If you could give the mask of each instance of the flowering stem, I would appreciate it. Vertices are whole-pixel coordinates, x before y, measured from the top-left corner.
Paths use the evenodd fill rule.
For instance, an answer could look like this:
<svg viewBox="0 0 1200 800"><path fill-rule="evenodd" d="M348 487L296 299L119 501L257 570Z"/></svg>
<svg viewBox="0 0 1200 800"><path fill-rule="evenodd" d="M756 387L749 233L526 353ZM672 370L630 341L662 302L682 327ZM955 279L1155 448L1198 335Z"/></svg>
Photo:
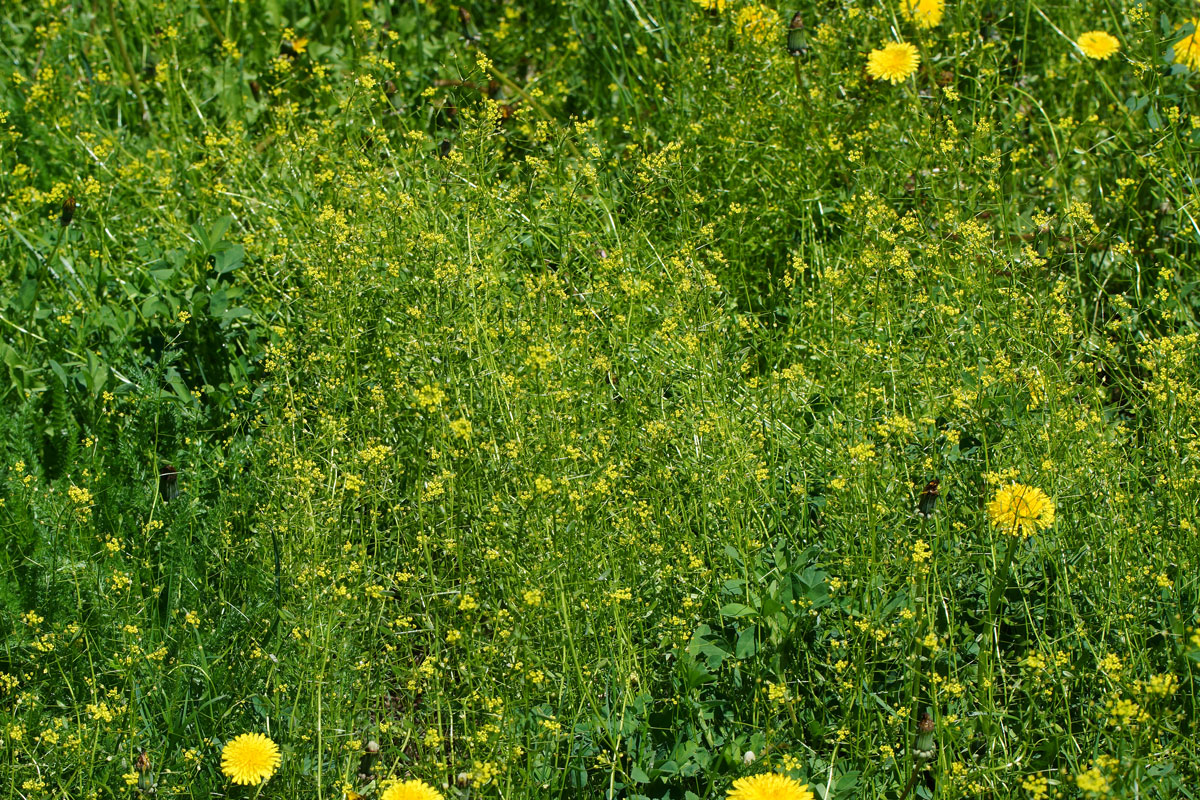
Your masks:
<svg viewBox="0 0 1200 800"><path fill-rule="evenodd" d="M556 121L546 109L516 83L492 64L485 66L485 71L528 104L540 116L547 121L552 123ZM582 162L584 156L568 136L563 141L574 156Z"/></svg>
<svg viewBox="0 0 1200 800"><path fill-rule="evenodd" d="M30 302L30 323L35 322L36 300L43 283L51 274L51 265L58 251L66 233L66 228L60 225L57 237L50 254L41 260L37 268L32 298Z"/></svg>
<svg viewBox="0 0 1200 800"><path fill-rule="evenodd" d="M988 617L989 625L994 623L994 618L1001 596L1007 588L1011 565L1014 558L1019 538L1019 525L1009 538L1008 548L999 571L998 571L989 596L988 609Z"/></svg>
<svg viewBox="0 0 1200 800"><path fill-rule="evenodd" d="M1008 546L1000 568L996 573L988 601L988 611L986 621L986 641L980 651L978 662L978 677L982 688L986 688L990 699L991 693L991 681L990 658L991 652L998 639L998 624L996 616L1000 598L1007 588L1011 567L1019 540L1019 524L1009 538ZM985 730L990 731L991 727L990 720L984 717Z"/></svg>

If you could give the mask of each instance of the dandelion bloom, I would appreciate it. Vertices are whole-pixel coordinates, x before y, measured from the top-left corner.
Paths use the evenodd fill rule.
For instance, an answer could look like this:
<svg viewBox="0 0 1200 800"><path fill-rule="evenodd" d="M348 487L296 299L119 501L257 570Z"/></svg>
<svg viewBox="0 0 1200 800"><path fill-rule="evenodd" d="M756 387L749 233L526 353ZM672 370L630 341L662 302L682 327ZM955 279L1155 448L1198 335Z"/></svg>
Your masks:
<svg viewBox="0 0 1200 800"><path fill-rule="evenodd" d="M915 72L920 62L920 56L915 46L902 42L887 44L884 48L871 51L868 57L867 72L875 80L887 80L894 84L900 83Z"/></svg>
<svg viewBox="0 0 1200 800"><path fill-rule="evenodd" d="M1193 18L1186 21L1193 27L1193 31L1179 41L1173 46L1175 62L1187 65L1191 69L1200 69L1200 39L1197 34L1200 33L1200 18Z"/></svg>
<svg viewBox="0 0 1200 800"><path fill-rule="evenodd" d="M801 785L791 778L781 774L762 774L736 780L727 794L727 800L814 800L814 795L806 785Z"/></svg>
<svg viewBox="0 0 1200 800"><path fill-rule="evenodd" d="M1047 528L1054 523L1055 514L1053 502L1043 491L1037 488L1014 483L998 489L995 497L988 507L988 512L993 524L1013 535L1028 536L1035 531Z"/></svg>
<svg viewBox="0 0 1200 800"><path fill-rule="evenodd" d="M281 763L280 749L272 740L259 733L241 734L227 743L222 752L222 772L236 784L243 785L256 785L270 778Z"/></svg>
<svg viewBox="0 0 1200 800"><path fill-rule="evenodd" d="M443 800L443 795L427 784L419 780L412 780L393 784L382 793L381 800Z"/></svg>
<svg viewBox="0 0 1200 800"><path fill-rule="evenodd" d="M1120 48L1119 42L1114 36L1102 31L1089 31L1081 35L1076 43L1085 56L1092 59L1103 60L1118 52Z"/></svg>
<svg viewBox="0 0 1200 800"><path fill-rule="evenodd" d="M945 0L902 0L900 8L903 16L912 21L920 28L931 28L940 24L944 15L945 7Z"/></svg>

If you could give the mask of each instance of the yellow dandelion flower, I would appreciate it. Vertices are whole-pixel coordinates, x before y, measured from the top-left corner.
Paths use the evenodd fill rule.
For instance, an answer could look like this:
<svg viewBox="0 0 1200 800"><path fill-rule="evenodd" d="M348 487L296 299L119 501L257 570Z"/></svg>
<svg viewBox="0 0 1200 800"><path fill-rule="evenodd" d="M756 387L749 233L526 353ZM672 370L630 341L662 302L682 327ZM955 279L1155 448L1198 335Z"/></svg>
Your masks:
<svg viewBox="0 0 1200 800"><path fill-rule="evenodd" d="M727 800L814 800L814 795L806 785L801 785L788 776L777 774L762 774L736 780L727 794Z"/></svg>
<svg viewBox="0 0 1200 800"><path fill-rule="evenodd" d="M1200 31L1200 17L1188 19L1185 23L1193 26L1192 32L1173 45L1174 61L1186 65L1193 70L1200 69L1200 39L1198 35Z"/></svg>
<svg viewBox="0 0 1200 800"><path fill-rule="evenodd" d="M270 778L281 763L280 749L272 740L258 733L241 734L227 743L222 752L222 772L231 779L233 783L241 785L256 785Z"/></svg>
<svg viewBox="0 0 1200 800"><path fill-rule="evenodd" d="M901 0L901 13L905 18L914 22L919 28L932 28L940 24L943 18L945 10L945 0Z"/></svg>
<svg viewBox="0 0 1200 800"><path fill-rule="evenodd" d="M386 789L381 796L381 800L443 800L443 795L427 784L419 780L411 780L405 782L393 784Z"/></svg>
<svg viewBox="0 0 1200 800"><path fill-rule="evenodd" d="M1114 36L1102 31L1090 31L1082 34L1078 39L1076 43L1085 56L1092 59L1103 60L1108 58L1120 50L1119 42Z"/></svg>
<svg viewBox="0 0 1200 800"><path fill-rule="evenodd" d="M902 42L893 42L880 49L872 50L868 56L867 73L876 80L887 80L894 84L900 83L916 72L920 62L920 56L915 46Z"/></svg>
<svg viewBox="0 0 1200 800"><path fill-rule="evenodd" d="M1054 523L1055 513L1053 502L1041 489L1014 483L998 489L995 497L988 507L988 512L993 524L1012 535L1028 536L1034 532L1048 527Z"/></svg>

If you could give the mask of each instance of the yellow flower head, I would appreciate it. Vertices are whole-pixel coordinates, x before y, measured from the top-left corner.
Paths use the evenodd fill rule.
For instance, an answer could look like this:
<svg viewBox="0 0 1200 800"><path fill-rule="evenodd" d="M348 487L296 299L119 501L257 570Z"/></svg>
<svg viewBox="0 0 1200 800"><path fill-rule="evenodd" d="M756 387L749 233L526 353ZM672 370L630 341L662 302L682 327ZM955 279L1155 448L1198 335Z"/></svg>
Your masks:
<svg viewBox="0 0 1200 800"><path fill-rule="evenodd" d="M381 796L381 800L443 800L442 794L427 784L419 780L411 780L405 782L393 784L386 789Z"/></svg>
<svg viewBox="0 0 1200 800"><path fill-rule="evenodd" d="M887 80L894 84L902 82L915 72L920 62L920 56L915 46L908 43L898 42L889 44L882 48L871 51L868 57L867 72L875 80Z"/></svg>
<svg viewBox="0 0 1200 800"><path fill-rule="evenodd" d="M914 22L919 28L931 28L940 24L944 15L945 7L945 0L902 0L900 8L902 14L905 18Z"/></svg>
<svg viewBox="0 0 1200 800"><path fill-rule="evenodd" d="M780 21L776 12L772 9L763 5L752 5L741 8L735 18L735 25L744 37L749 39L758 44L766 43L776 34Z"/></svg>
<svg viewBox="0 0 1200 800"><path fill-rule="evenodd" d="M788 776L777 774L763 774L737 779L727 794L727 800L814 800L814 795L806 785L801 785Z"/></svg>
<svg viewBox="0 0 1200 800"><path fill-rule="evenodd" d="M260 733L249 733L237 736L226 744L222 752L222 772L236 784L243 785L256 785L270 778L281 763L280 748L271 740Z"/></svg>
<svg viewBox="0 0 1200 800"><path fill-rule="evenodd" d="M1120 48L1119 42L1114 36L1102 31L1089 31L1081 35L1076 43L1085 56L1092 59L1103 60L1118 52Z"/></svg>
<svg viewBox="0 0 1200 800"><path fill-rule="evenodd" d="M1173 46L1174 54L1174 62L1186 65L1193 70L1200 69L1200 39L1198 35L1200 31L1200 18L1192 18L1185 21L1193 26L1193 31L1179 41Z"/></svg>
<svg viewBox="0 0 1200 800"><path fill-rule="evenodd" d="M995 497L988 507L988 512L993 524L1010 534L1026 537L1053 524L1055 516L1054 505L1050 498L1040 489L1014 483L998 489Z"/></svg>

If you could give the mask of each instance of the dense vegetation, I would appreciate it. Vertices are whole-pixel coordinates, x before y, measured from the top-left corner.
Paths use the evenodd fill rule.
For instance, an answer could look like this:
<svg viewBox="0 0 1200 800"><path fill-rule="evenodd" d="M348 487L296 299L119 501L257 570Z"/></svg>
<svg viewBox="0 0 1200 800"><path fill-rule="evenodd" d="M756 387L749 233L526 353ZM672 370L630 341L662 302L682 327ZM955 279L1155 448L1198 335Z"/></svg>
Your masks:
<svg viewBox="0 0 1200 800"><path fill-rule="evenodd" d="M789 8L741 0L537 0L463 4L353 0L25 0L0 8L0 796L16 798L216 797L377 798L398 781L423 780L448 798L715 798L745 775L783 772L828 800L911 797L1181 798L1200 785L1200 484L1199 63L1190 5L1174 2L825 2ZM268 736L282 756L269 782L239 787L221 770L224 745L244 732ZM912 754L920 714L933 717L937 750L926 766ZM1025 517L1012 487L1042 502Z"/></svg>

